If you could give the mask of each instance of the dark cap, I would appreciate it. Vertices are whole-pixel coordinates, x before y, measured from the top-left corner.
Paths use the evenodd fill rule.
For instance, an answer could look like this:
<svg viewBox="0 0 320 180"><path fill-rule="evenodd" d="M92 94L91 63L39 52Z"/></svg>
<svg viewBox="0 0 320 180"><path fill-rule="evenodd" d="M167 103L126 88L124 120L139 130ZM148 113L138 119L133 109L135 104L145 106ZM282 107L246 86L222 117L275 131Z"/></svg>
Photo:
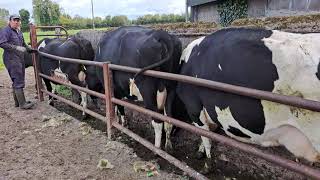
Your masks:
<svg viewBox="0 0 320 180"><path fill-rule="evenodd" d="M15 14L11 15L10 15L9 19L10 21L14 19L21 19L19 15Z"/></svg>

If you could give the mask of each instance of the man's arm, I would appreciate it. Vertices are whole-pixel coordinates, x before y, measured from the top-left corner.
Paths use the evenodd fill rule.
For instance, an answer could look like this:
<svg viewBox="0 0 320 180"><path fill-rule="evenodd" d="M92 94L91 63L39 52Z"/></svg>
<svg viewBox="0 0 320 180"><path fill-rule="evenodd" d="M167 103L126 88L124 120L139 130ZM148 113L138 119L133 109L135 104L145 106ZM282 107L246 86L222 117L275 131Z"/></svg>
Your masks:
<svg viewBox="0 0 320 180"><path fill-rule="evenodd" d="M8 44L9 37L9 33L5 28L1 30L0 33L0 47L4 49L5 50L15 50L15 45L13 45L9 43Z"/></svg>
<svg viewBox="0 0 320 180"><path fill-rule="evenodd" d="M31 46L27 45L25 41L23 36L22 35L23 39L23 46L26 48L27 52L31 53L32 52L37 52L37 50L33 49Z"/></svg>

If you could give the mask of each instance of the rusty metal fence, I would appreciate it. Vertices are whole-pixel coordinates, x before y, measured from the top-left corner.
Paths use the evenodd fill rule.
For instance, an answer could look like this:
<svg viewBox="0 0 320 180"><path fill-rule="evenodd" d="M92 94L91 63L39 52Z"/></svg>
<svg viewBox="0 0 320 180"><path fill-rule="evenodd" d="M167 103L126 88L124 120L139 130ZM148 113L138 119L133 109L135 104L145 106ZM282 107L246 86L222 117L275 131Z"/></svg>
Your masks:
<svg viewBox="0 0 320 180"><path fill-rule="evenodd" d="M120 71L130 73L136 73L140 69L111 64L107 62L104 63L75 59L59 57L38 51L38 55L33 54L33 58L37 87L37 91L40 101L43 101L43 93L47 94L57 99L98 119L107 122L107 130L108 138L111 138L112 134L112 127L114 127L137 141L149 149L187 173L191 177L198 179L208 179L184 163L162 150L156 147L151 143L124 127L115 121L115 116L114 105L120 105L145 114L189 131L198 135L207 137L214 141L218 141L224 144L238 149L256 156L283 167L311 178L320 179L320 171L311 167L283 158L279 156L264 152L259 149L224 136L205 130L196 127L187 123L174 119L141 107L116 98L113 95L112 80L112 71ZM104 69L103 70L105 93L103 94L75 85L58 80L40 73L37 61L38 56L44 56L56 60L73 63L96 66ZM223 91L244 96L267 100L292 106L320 112L320 102L303 99L303 98L287 96L264 91L226 84L187 76L149 70L143 73L143 75L186 83L211 89ZM106 104L106 112L105 116L92 111L72 102L64 98L47 91L42 87L41 78L45 78L57 83L73 88L105 100ZM30 27L30 32L32 47L36 49L36 35L36 26L32 25Z"/></svg>

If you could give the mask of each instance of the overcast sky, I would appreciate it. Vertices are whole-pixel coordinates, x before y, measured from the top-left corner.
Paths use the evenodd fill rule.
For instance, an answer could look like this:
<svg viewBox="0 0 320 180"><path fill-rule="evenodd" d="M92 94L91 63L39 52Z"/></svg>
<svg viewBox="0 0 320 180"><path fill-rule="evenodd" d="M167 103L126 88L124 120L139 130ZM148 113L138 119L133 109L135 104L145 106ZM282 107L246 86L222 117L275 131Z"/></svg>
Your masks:
<svg viewBox="0 0 320 180"><path fill-rule="evenodd" d="M185 8L185 0L93 0L95 16L103 17L107 15L126 15L130 18L135 18L138 16L146 14L151 14L160 13L158 14L167 13L171 13L180 14L184 12ZM91 17L91 0L52 0L58 3L63 9L66 13L72 16L77 15L84 17ZM4 8L9 10L10 14L14 13L18 13L19 9L27 9L32 15L32 0L0 0L0 8Z"/></svg>

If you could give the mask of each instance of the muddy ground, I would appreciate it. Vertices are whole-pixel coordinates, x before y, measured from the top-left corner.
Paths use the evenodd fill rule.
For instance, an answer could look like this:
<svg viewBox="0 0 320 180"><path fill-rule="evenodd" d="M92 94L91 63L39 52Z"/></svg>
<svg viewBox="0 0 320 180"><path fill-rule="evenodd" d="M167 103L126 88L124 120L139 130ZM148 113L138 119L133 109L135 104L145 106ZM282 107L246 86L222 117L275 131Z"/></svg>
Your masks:
<svg viewBox="0 0 320 180"><path fill-rule="evenodd" d="M55 102L55 109L43 103L39 103L36 110L28 111L20 111L13 107L13 102L10 95L9 81L5 72L0 73L0 86L3 84L7 87L0 87L1 106L0 127L0 141L1 145L0 156L0 177L7 179L21 178L52 179L146 179L146 173L136 173L133 169L133 163L137 161L152 161L160 165L160 175L151 179L188 179L180 170L171 165L166 161L156 156L150 151L127 136L115 130L112 142L107 139L105 133L105 123L90 117L80 122L81 112L73 109L69 106L59 102ZM245 180L252 179L307 179L307 178L242 152L219 143L213 143L212 152L213 158L213 168L211 173L206 176L212 179L241 179ZM172 138L174 147L173 155L195 169L200 171L205 161L194 158L200 141L200 137L179 129ZM128 128L153 143L153 131L149 117L130 110L126 109L126 117L128 121ZM270 153L277 154L295 161L293 156L283 148L263 148L262 150ZM35 96L32 70L28 69L27 74L29 85L26 90L29 98ZM114 165L114 169L102 170L97 169L98 161L103 158L108 159ZM49 118L58 120L58 126L48 126ZM61 116L72 120L64 120ZM88 135L86 127L90 129Z"/></svg>
<svg viewBox="0 0 320 180"><path fill-rule="evenodd" d="M11 95L10 81L6 71L0 71L0 137L0 180L19 179L114 179L126 180L131 179L183 179L183 176L179 176L171 172L167 172L160 169L160 176L148 178L146 173L139 172L135 172L133 166L135 162L142 161L135 153L134 149L119 141L109 141L103 131L97 130L90 127L87 123L79 121L72 117L44 103L38 103L36 109L27 111L22 111L15 107ZM27 86L25 90L27 97L33 101L35 94L32 68L27 70ZM101 159L107 159L114 167L110 169L99 169L97 166Z"/></svg>

